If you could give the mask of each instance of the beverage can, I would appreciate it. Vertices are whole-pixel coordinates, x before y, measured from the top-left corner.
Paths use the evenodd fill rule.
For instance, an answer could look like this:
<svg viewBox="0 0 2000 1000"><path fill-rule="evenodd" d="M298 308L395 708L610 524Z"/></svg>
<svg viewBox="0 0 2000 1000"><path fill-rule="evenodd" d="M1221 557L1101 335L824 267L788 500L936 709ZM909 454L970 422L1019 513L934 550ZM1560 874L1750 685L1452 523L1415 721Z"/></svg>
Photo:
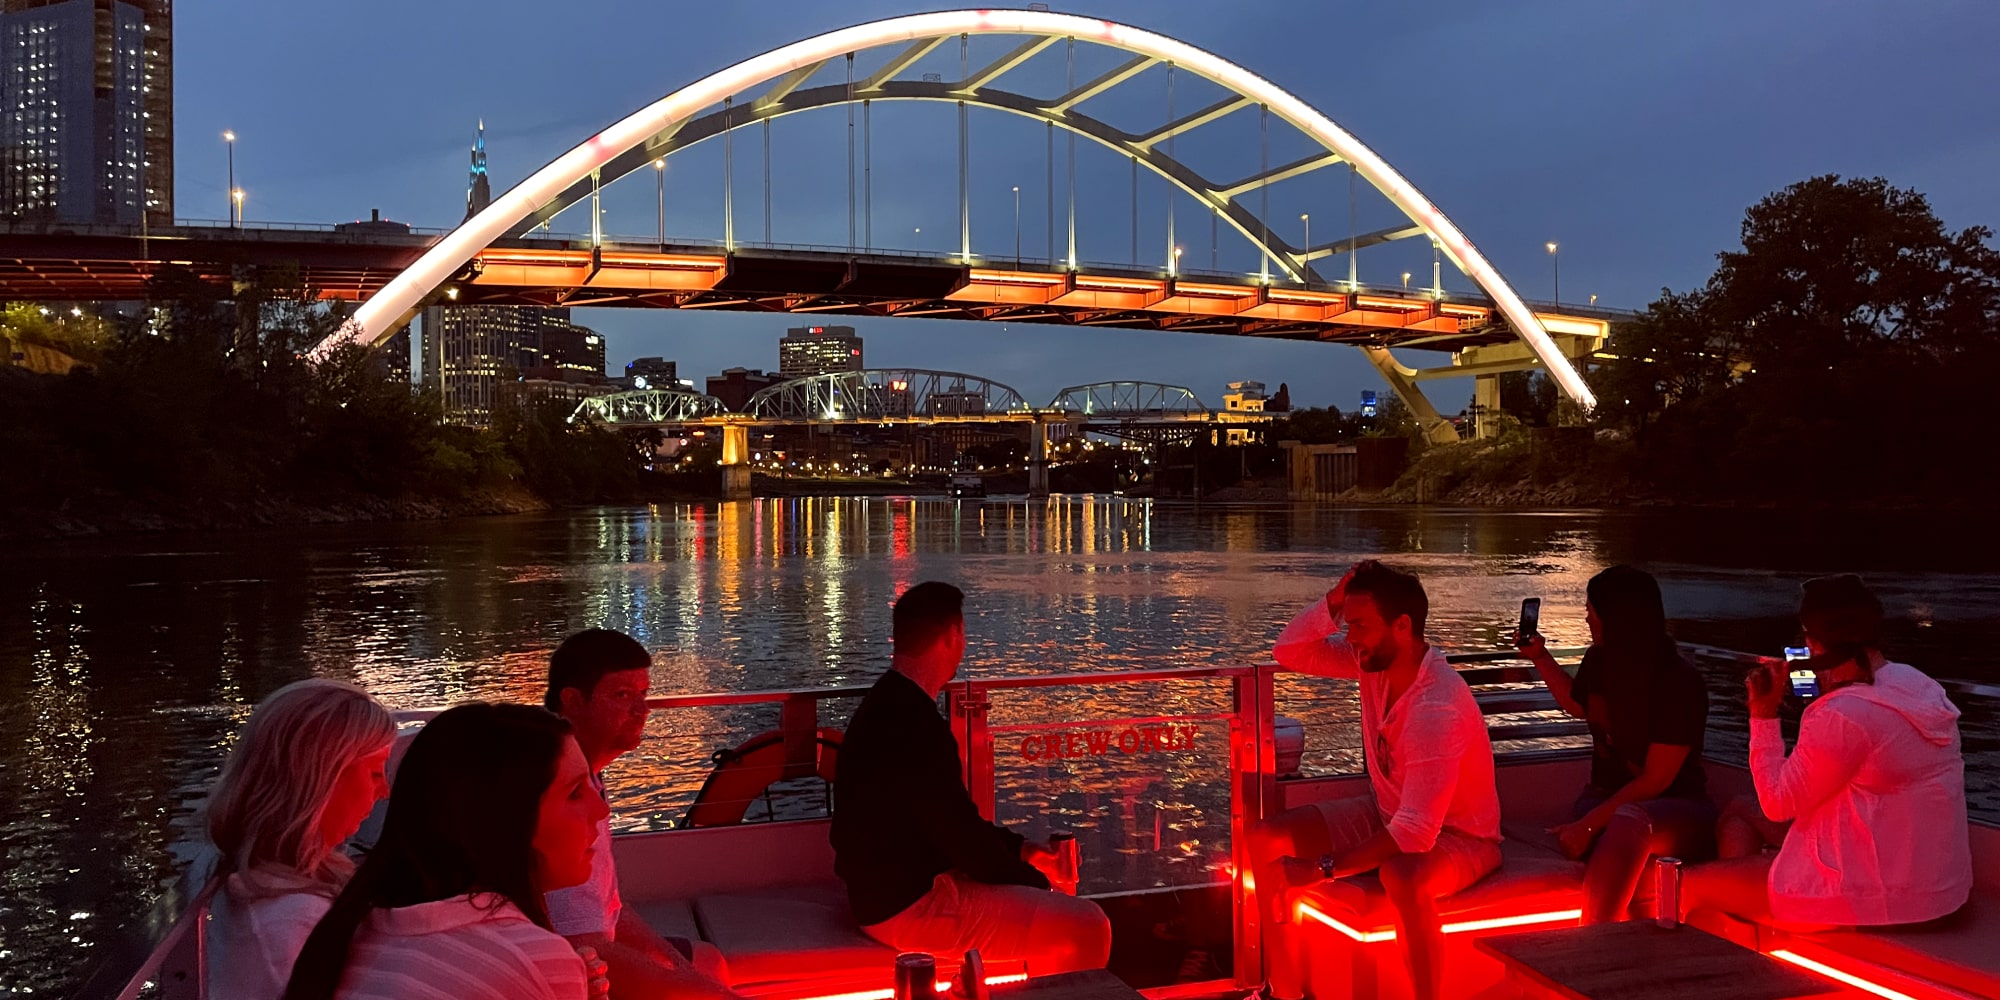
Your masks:
<svg viewBox="0 0 2000 1000"><path fill-rule="evenodd" d="M929 953L909 952L897 955L895 962L894 1000L936 1000L936 961Z"/></svg>
<svg viewBox="0 0 2000 1000"><path fill-rule="evenodd" d="M1080 875L1080 849L1074 833L1061 832L1051 835L1050 844L1055 854L1055 882L1060 890L1071 895L1075 895Z"/></svg>
<svg viewBox="0 0 2000 1000"><path fill-rule="evenodd" d="M1656 925L1670 930L1679 926L1681 913L1680 889L1683 862L1679 858L1661 857L1656 861Z"/></svg>

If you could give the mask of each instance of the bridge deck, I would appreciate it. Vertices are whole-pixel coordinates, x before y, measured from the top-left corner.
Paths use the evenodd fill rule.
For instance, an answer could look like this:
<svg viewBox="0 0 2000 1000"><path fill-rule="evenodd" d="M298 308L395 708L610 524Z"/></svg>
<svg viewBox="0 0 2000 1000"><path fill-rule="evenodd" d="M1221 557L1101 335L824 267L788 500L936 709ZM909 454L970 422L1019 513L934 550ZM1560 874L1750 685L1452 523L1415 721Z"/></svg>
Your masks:
<svg viewBox="0 0 2000 1000"><path fill-rule="evenodd" d="M454 284L458 303L676 308L937 318L1215 333L1449 351L1511 341L1515 336L1483 297L1366 286L1351 290L1343 283L1304 286L1242 274L1167 276L1161 271L1092 264L1074 273L1037 264L982 260L970 267L951 256L821 248L741 248L730 254L713 245L610 243L594 254L585 241L545 237L504 240L481 252ZM297 267L301 281L333 298L356 300L372 295L435 240L434 235L180 227L144 233L116 227L0 225L0 298L13 301L143 301L149 277L172 265L219 284L234 279L247 267ZM1602 336L1609 314L1568 309L1539 314L1551 332Z"/></svg>

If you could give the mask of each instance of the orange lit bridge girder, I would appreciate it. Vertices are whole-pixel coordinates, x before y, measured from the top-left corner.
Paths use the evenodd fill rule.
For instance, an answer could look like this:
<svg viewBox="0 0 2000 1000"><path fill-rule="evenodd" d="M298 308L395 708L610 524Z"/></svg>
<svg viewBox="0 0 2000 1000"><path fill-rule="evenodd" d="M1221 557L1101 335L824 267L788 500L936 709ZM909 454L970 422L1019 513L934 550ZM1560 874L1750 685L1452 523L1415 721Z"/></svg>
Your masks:
<svg viewBox="0 0 2000 1000"><path fill-rule="evenodd" d="M1261 282L1255 275L1182 277L1111 268L1072 271L1025 264L1018 267L964 266L953 257L801 250L742 250L727 254L690 247L639 247L628 244L591 249L496 246L480 251L451 288L459 303L680 308L996 321L1246 335L1388 347L1409 346L1446 352L1513 341L1515 335L1485 302L1399 289Z"/></svg>

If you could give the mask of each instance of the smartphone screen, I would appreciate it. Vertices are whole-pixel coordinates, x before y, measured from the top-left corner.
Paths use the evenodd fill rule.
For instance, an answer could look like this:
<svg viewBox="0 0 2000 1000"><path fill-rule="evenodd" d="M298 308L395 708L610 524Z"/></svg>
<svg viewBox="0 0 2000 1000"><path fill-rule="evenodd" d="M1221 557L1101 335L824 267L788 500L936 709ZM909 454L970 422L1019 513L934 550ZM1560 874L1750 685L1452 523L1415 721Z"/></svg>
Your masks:
<svg viewBox="0 0 2000 1000"><path fill-rule="evenodd" d="M1811 669L1790 669L1789 676L1792 693L1799 698L1807 700L1816 697L1819 692L1816 674ZM1784 652L1787 664L1795 666L1811 658L1810 649L1803 647L1787 647Z"/></svg>
<svg viewBox="0 0 2000 1000"><path fill-rule="evenodd" d="M1538 634L1539 618L1539 612L1541 601L1540 597L1533 597L1522 600L1519 629L1518 634L1523 641Z"/></svg>

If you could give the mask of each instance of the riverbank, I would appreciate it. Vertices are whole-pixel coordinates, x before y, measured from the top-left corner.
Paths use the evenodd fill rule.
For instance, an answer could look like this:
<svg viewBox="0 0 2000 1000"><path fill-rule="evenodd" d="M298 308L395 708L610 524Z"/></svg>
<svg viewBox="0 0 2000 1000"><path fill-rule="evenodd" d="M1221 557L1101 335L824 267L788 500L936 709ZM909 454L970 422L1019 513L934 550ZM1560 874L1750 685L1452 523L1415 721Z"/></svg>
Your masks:
<svg viewBox="0 0 2000 1000"><path fill-rule="evenodd" d="M80 498L49 510L13 510L0 512L0 540L31 541L170 531L195 531L409 521L430 521L467 517L542 512L553 506L520 488L478 492L452 499L425 497L386 498L357 494L306 499L273 495L226 501L200 501L103 495Z"/></svg>

